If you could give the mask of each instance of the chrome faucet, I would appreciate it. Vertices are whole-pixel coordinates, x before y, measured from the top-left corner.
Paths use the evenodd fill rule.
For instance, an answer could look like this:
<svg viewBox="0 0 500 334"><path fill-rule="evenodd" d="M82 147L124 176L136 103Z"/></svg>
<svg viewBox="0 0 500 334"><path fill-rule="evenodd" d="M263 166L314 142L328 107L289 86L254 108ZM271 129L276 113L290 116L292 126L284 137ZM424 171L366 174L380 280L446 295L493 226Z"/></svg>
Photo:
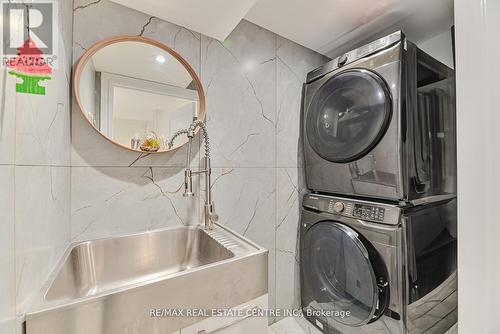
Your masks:
<svg viewBox="0 0 500 334"><path fill-rule="evenodd" d="M194 196L192 184L192 176L198 174L205 174L205 197L204 216L205 228L210 230L213 229L213 225L217 222L219 217L215 212L215 207L212 199L211 184L211 174L210 151L210 144L208 134L205 123L199 120L195 119L191 124L188 129L183 129L176 132L168 142L168 147L171 148L175 139L181 135L186 134L188 138L188 143L186 163L184 179L184 190L183 197L190 197ZM190 161L192 141L198 128L201 129L203 136L205 152L204 163L204 169L195 171L192 170Z"/></svg>

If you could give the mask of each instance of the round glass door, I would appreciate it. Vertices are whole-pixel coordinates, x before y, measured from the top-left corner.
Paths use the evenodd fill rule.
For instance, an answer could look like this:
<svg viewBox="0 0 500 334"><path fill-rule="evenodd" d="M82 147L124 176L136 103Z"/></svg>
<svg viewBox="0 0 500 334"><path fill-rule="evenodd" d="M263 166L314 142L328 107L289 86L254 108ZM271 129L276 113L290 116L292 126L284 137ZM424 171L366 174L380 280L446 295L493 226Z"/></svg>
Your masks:
<svg viewBox="0 0 500 334"><path fill-rule="evenodd" d="M359 326L370 322L377 318L385 309L386 297L377 283L380 278L370 259L370 251L366 248L356 232L350 228L339 223L329 221L317 223L307 231L303 238L302 243L301 255L303 302L306 301L307 305L303 305L330 316L321 317L326 322L336 321L349 326Z"/></svg>
<svg viewBox="0 0 500 334"><path fill-rule="evenodd" d="M350 69L342 72L326 81L315 94L308 109L306 119L306 132L309 143L317 154L329 161L339 163L347 163L361 158L373 149L383 136L388 126L392 111L390 91L383 79L373 72L361 69Z"/></svg>

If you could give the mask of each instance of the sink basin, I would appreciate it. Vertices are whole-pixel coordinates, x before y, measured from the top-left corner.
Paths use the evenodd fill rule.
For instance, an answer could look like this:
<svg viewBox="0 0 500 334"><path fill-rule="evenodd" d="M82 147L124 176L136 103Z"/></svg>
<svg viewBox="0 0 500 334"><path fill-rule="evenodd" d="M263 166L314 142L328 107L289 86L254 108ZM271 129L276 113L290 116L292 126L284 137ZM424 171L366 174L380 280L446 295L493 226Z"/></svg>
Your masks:
<svg viewBox="0 0 500 334"><path fill-rule="evenodd" d="M151 309L207 309L234 307L267 293L267 251L226 228L216 224L215 230L207 231L198 226L186 226L120 237L75 243L69 247L37 297L32 307L26 315L26 334L53 334L170 333L201 320L203 317L178 317L152 318L149 313Z"/></svg>
<svg viewBox="0 0 500 334"><path fill-rule="evenodd" d="M47 301L78 298L97 294L139 282L205 265L230 258L234 256L232 252L207 234L202 229L194 227L182 227L170 230L154 233L142 234L118 238L85 242L77 245L71 249L53 283L48 290L46 297Z"/></svg>

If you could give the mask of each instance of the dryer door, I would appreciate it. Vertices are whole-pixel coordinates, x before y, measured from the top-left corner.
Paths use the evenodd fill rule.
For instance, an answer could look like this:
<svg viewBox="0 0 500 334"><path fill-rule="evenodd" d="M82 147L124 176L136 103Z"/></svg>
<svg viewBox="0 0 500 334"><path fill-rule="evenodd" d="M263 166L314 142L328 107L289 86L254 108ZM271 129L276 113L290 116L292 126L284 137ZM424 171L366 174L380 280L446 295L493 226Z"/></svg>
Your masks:
<svg viewBox="0 0 500 334"><path fill-rule="evenodd" d="M330 78L320 87L313 97L307 111L305 123L305 129L308 142L317 154L328 161L339 163L346 163L359 159L371 151L377 144L383 136L389 124L392 111L392 107L390 91L384 80L374 72L362 69L349 69Z"/></svg>
<svg viewBox="0 0 500 334"><path fill-rule="evenodd" d="M377 251L360 235L348 226L332 221L325 221L314 224L303 236L301 243L301 283L302 305L305 316L317 319L331 327L335 327L334 321L349 326L360 326L376 320L385 312L389 299L389 290L387 278L387 271Z"/></svg>

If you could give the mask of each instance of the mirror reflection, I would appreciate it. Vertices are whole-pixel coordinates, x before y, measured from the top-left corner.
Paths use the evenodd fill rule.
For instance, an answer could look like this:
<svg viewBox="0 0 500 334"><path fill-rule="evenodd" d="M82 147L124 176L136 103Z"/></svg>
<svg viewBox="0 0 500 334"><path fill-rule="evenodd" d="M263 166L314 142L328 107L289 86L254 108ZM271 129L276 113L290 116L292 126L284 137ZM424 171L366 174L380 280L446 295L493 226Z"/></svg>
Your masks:
<svg viewBox="0 0 500 334"><path fill-rule="evenodd" d="M77 79L77 92L80 106L88 121L106 137L116 143L127 148L144 152L159 152L169 150L167 143L169 139L175 132L188 126L196 118L200 116L200 96L197 86L197 82L183 64L178 59L163 48L139 41L121 41L104 46L87 59Z"/></svg>

